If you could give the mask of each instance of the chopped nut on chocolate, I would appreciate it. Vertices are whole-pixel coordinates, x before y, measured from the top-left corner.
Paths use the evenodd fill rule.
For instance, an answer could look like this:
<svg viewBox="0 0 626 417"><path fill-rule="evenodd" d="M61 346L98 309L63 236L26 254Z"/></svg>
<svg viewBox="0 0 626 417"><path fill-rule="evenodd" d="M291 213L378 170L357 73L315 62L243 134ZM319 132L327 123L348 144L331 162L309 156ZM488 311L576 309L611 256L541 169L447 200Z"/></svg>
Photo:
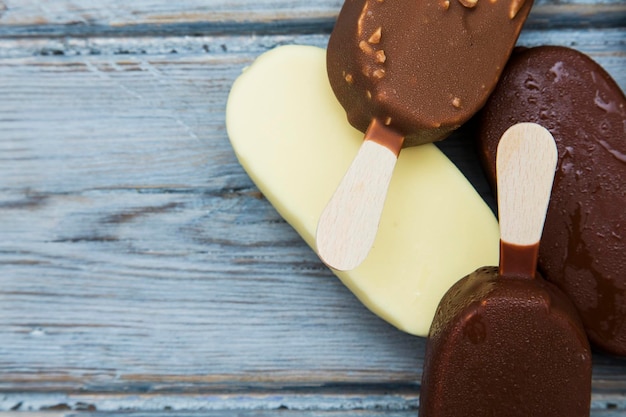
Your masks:
<svg viewBox="0 0 626 417"><path fill-rule="evenodd" d="M384 51L382 50L378 50L375 54L377 64L378 63L383 64L386 60L386 56Z"/></svg>
<svg viewBox="0 0 626 417"><path fill-rule="evenodd" d="M479 0L459 0L460 3L464 6L468 8L472 8L476 6L478 1Z"/></svg>
<svg viewBox="0 0 626 417"><path fill-rule="evenodd" d="M379 79L383 78L385 74L385 70L383 69L378 69L374 71L373 70L372 76L377 79Z"/></svg>
<svg viewBox="0 0 626 417"><path fill-rule="evenodd" d="M373 50L371 46L365 41L360 41L359 46L359 47L363 52L368 53L373 53Z"/></svg>
<svg viewBox="0 0 626 417"><path fill-rule="evenodd" d="M378 119L381 126L388 115L393 117L393 129L404 138L403 147L414 146L443 139L480 109L495 86L513 48L534 0L483 0L479 6L477 0L415 0L399 1L352 0L345 1L328 42L327 59L328 79L351 124L360 131L366 132L372 120ZM354 76L354 82L351 86L345 79L344 70ZM510 19L512 1L516 4L516 19ZM372 93L371 101L366 99L365 89ZM454 97L462 99L455 105L451 104ZM406 18L412 21L405 25Z"/></svg>
<svg viewBox="0 0 626 417"><path fill-rule="evenodd" d="M377 44L380 42L382 34L382 27L378 27L376 31L372 34L368 40L369 43L372 44Z"/></svg>
<svg viewBox="0 0 626 417"><path fill-rule="evenodd" d="M524 4L526 0L513 0L511 4L510 9L509 15L510 19L514 19Z"/></svg>

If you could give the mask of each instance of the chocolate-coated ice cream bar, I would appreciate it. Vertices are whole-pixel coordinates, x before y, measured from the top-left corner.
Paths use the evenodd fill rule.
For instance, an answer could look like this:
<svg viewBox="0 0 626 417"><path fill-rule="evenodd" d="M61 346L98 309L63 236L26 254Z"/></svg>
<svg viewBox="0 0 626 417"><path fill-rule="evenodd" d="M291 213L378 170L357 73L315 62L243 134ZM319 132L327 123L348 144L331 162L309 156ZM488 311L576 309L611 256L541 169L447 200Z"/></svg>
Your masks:
<svg viewBox="0 0 626 417"><path fill-rule="evenodd" d="M495 183L495 154L500 135L512 124L520 122L536 122L547 128L555 138L558 150L559 160L539 256L539 267L545 278L557 285L572 299L580 314L593 345L615 354L626 356L626 96L607 72L589 57L573 49L557 46L543 46L518 51L513 55L504 72L501 81L481 113L478 137L481 155L488 177Z"/></svg>
<svg viewBox="0 0 626 417"><path fill-rule="evenodd" d="M536 273L538 247L548 202L557 156L555 144L548 131L538 125L526 123L514 126L505 133L498 149L498 204L500 213L501 247L499 267L483 267L457 282L441 300L431 328L427 345L420 400L420 417L509 416L538 417L589 417L591 386L591 352L581 321L573 305L563 292Z"/></svg>
<svg viewBox="0 0 626 417"><path fill-rule="evenodd" d="M403 146L413 146L441 140L471 117L482 107L495 86L515 44L533 0L345 0L329 41L327 53L327 72L332 89L346 112L350 123L365 134L363 145L320 219L317 235L317 251L327 264L337 269L353 269L364 259L374 241L388 186L398 154Z"/></svg>
<svg viewBox="0 0 626 417"><path fill-rule="evenodd" d="M327 71L333 91L346 111L349 122L364 133L375 119L404 138L404 146L416 145L440 140L475 114L483 105L494 88L509 57L532 5L532 0L347 0L340 13L329 41L327 52Z"/></svg>

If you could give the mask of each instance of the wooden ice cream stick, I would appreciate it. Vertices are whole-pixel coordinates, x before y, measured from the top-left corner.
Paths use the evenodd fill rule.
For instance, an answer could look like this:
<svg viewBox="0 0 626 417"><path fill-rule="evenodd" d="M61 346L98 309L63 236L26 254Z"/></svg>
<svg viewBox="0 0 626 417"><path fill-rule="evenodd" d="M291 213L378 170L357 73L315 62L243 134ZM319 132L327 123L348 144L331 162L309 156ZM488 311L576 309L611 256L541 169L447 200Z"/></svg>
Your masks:
<svg viewBox="0 0 626 417"><path fill-rule="evenodd" d="M537 263L537 255L551 193L558 156L555 141L548 130L535 123L520 123L511 127L503 134L498 147L496 159L498 204L501 241L500 266L500 275L526 275L534 277Z"/></svg>
<svg viewBox="0 0 626 417"><path fill-rule="evenodd" d="M364 141L345 175L321 215L318 224L316 236L317 251L321 259L330 267L339 270L351 270L357 267L367 256L375 240L388 189L396 162L405 138L374 119L366 133Z"/></svg>

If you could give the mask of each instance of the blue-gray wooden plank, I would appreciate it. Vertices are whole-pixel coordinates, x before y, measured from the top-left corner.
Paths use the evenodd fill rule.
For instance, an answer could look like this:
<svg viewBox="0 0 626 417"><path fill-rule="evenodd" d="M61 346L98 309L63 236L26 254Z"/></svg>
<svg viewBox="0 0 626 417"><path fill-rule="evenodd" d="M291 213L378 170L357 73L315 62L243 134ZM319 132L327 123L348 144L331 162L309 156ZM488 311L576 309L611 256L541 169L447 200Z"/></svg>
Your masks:
<svg viewBox="0 0 626 417"><path fill-rule="evenodd" d="M146 415L167 415L168 408L191 411L209 407L249 414L243 409L292 409L293 415L376 415L375 409L397 410L397 416L415 414L425 340L400 333L366 311L330 273L260 195L236 161L224 132L224 107L231 81L260 53L285 42L323 46L340 2L315 2L274 1L256 2L252 13L249 2L151 1L53 2L0 0L0 187L0 393L0 410L42 410L71 416L94 407L104 415L123 409L145 410ZM623 89L626 85L626 30L623 24L624 2L537 2L535 23L521 34L521 45L560 44L575 47L591 55L611 73ZM625 414L626 360L595 354L594 359L594 417ZM488 199L490 195L476 161L462 142L451 139L441 145ZM206 25L212 28L190 38L186 31ZM365 400L371 410L355 411ZM62 391L92 393L71 396Z"/></svg>
<svg viewBox="0 0 626 417"><path fill-rule="evenodd" d="M38 37L143 35L184 35L258 33L309 33L330 32L342 2L341 0L322 0L314 2L302 0L267 0L251 2L247 0L224 0L216 1L188 0L173 2L162 0L145 0L128 2L123 0L88 0L77 2L69 0L44 1L36 0L0 0L0 37ZM556 28L623 27L626 19L626 4L621 0L537 0L526 24L527 28L552 29Z"/></svg>
<svg viewBox="0 0 626 417"><path fill-rule="evenodd" d="M58 415L69 416L78 414L91 416L110 415L125 409L129 416L136 417L142 415L205 415L210 416L217 415L266 416L279 410L283 416L310 416L314 415L333 416L375 416L381 414L403 416L416 415L419 404L419 399L416 390L390 388L386 391L353 387L341 388L336 387L316 390L281 391L277 390L261 392L248 391L230 392L212 392L197 394L126 394L122 393L110 394L95 393L91 394L64 394L60 393L10 394L0 395L0 408L20 412L50 412L57 411ZM591 416L615 416L626 413L626 398L622 395L603 396L602 401L593 401L591 405ZM1 411L0 416L7 417Z"/></svg>

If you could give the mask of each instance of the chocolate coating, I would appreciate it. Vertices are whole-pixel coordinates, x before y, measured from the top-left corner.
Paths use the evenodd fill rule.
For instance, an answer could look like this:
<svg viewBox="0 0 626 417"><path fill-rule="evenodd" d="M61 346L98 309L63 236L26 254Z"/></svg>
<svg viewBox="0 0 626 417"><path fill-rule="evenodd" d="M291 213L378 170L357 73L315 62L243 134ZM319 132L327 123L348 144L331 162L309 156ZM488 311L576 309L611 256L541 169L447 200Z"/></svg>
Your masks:
<svg viewBox="0 0 626 417"><path fill-rule="evenodd" d="M482 161L489 178L495 186L495 156L499 138L508 127L519 122L536 122L547 128L553 135L557 144L559 159L548 212L539 253L539 268L545 277L563 290L573 301L580 314L592 344L616 355L626 355L626 98L615 82L598 64L582 53L565 47L543 46L514 52L499 84L480 115L478 139Z"/></svg>
<svg viewBox="0 0 626 417"><path fill-rule="evenodd" d="M458 282L446 293L440 303L431 328L427 345L420 399L419 415L423 417L511 416L538 417L589 417L591 390L591 354L588 341L579 318L572 304L556 286L538 277L500 276L497 267L483 267Z"/></svg>
<svg viewBox="0 0 626 417"><path fill-rule="evenodd" d="M333 91L346 111L349 122L364 133L373 118L405 135L405 147L440 140L466 121L482 107L499 78L532 5L532 0L403 0L346 0L342 8L329 41L327 53L327 71Z"/></svg>

